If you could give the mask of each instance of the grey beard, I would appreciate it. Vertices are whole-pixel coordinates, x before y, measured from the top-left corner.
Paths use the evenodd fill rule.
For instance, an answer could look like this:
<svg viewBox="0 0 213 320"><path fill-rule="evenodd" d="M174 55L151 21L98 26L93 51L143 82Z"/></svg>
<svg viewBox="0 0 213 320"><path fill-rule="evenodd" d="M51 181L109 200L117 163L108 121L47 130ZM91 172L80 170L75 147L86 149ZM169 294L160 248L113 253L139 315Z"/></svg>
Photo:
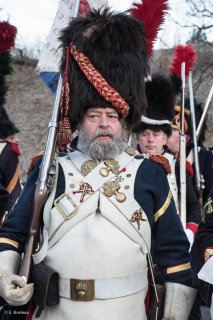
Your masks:
<svg viewBox="0 0 213 320"><path fill-rule="evenodd" d="M128 137L127 130L123 128L121 134L118 138L114 136L112 131L110 130L103 129L96 132L95 136L91 137L88 136L88 135L83 128L80 128L79 132L78 141L78 150L86 154L92 158L93 159L99 159L103 160L108 159L112 159L123 152L127 147L128 143ZM104 142L104 141L100 143L96 138L102 134L110 134L112 138L111 141Z"/></svg>

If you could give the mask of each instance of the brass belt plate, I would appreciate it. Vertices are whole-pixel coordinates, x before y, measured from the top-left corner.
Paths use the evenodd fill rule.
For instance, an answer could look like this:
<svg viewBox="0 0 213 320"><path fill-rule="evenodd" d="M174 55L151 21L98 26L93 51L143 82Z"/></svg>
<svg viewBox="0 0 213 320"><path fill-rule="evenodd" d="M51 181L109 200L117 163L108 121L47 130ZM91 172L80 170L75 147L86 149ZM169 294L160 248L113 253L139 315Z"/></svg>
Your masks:
<svg viewBox="0 0 213 320"><path fill-rule="evenodd" d="M92 279L88 280L76 279L71 279L71 284L70 282L71 288L71 299L75 301L91 301L95 299L95 289L94 280Z"/></svg>

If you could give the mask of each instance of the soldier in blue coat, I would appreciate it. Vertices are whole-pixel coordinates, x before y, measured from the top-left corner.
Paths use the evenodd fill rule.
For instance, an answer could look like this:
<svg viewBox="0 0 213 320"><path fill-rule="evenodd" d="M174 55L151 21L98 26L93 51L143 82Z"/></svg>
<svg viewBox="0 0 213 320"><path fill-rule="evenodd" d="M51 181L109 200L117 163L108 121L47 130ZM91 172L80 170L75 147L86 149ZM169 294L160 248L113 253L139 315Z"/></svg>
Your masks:
<svg viewBox="0 0 213 320"><path fill-rule="evenodd" d="M33 257L35 266L42 260L58 274L59 296L59 303L53 306L44 306L40 318L45 320L72 319L99 319L106 320L110 319L137 320L146 319L145 302L148 285L148 267L147 259L152 251L166 285L166 292L163 319L187 320L196 292L193 288L189 252L189 244L176 211L175 205L167 180L168 165L161 161L153 161L137 155L128 145L129 130L140 118L146 104L144 92L144 79L149 72L144 34L143 24L125 13L111 13L107 8L101 12L93 11L83 18L74 19L62 33L63 56L61 70L64 77L60 107L59 138L63 138L70 133L68 123L71 122L73 132L79 130L77 150L57 158L57 172L55 184L44 207L41 226L40 250ZM23 305L29 301L33 293L33 284L26 284L22 278L16 275L20 264L20 255L24 249L32 215L33 198L40 165L39 159L30 173L22 194L11 215L0 232L0 256L2 262L0 269L0 294L10 305Z"/></svg>
<svg viewBox="0 0 213 320"><path fill-rule="evenodd" d="M7 194L7 199L3 207L3 200L1 204L2 208L0 212L0 224L2 224L4 219L10 212L15 203L19 196L22 190L20 179L19 166L19 159L20 153L18 145L18 139L16 135L19 131L15 126L11 120L10 120L4 107L0 105L0 182L2 186L0 193L0 197L2 196L5 200L5 191Z"/></svg>

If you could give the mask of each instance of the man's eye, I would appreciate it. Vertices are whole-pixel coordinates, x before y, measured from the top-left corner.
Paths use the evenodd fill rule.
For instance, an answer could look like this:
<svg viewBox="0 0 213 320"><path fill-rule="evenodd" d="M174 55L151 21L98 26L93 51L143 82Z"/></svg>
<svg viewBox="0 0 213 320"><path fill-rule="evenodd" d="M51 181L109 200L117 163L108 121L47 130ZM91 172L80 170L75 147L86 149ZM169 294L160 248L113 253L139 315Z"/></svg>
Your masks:
<svg viewBox="0 0 213 320"><path fill-rule="evenodd" d="M116 119L114 120L118 119L118 116L116 115L108 115L108 118L112 119Z"/></svg>
<svg viewBox="0 0 213 320"><path fill-rule="evenodd" d="M93 119L99 116L96 114L91 114L87 116L89 117L87 118Z"/></svg>

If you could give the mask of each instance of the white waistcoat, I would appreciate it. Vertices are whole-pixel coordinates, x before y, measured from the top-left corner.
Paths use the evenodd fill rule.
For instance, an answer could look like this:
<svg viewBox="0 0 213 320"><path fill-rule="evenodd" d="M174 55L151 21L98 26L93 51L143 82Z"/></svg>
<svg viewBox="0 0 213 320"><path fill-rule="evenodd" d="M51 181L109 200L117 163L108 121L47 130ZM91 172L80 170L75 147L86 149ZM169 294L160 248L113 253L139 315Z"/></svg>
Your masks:
<svg viewBox="0 0 213 320"><path fill-rule="evenodd" d="M77 151L59 160L64 172L66 181L65 194L50 211L51 194L44 210L44 223L46 232L48 236L47 250L45 261L60 274L60 301L58 305L53 307L46 307L40 318L47 320L97 320L146 320L144 301L146 296L148 283L147 276L147 262L146 255L150 247L151 236L149 224L146 216L143 211L139 231L137 221L133 222L130 221L134 212L141 208L133 198L133 191L136 172L142 160L137 160L125 153L117 157L121 169L125 169L116 176L111 171L107 177L100 175L100 169L106 166L102 162L85 177L81 173L81 164L90 159ZM80 279L82 286L83 280L94 279L95 285L95 299L91 301L75 301L70 298L70 279ZM115 182L116 178L121 188L117 191L125 194L126 200L121 203L117 201L115 195L107 197L103 188L104 183L110 180ZM88 182L94 193L84 195L83 202L80 202L83 193L79 191L81 182Z"/></svg>

